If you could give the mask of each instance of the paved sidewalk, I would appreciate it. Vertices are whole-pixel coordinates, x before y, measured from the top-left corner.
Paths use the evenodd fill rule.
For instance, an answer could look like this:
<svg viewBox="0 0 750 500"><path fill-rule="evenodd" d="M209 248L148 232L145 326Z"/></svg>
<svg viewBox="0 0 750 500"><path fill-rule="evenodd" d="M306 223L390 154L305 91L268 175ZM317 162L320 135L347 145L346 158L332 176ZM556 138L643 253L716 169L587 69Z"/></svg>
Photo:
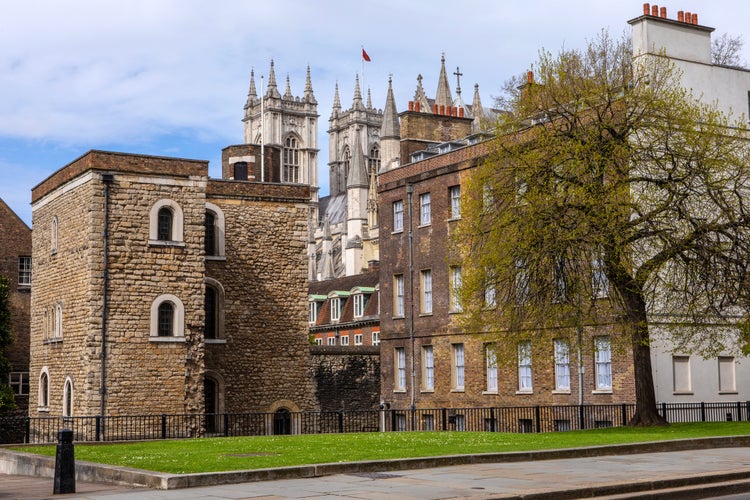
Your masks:
<svg viewBox="0 0 750 500"><path fill-rule="evenodd" d="M464 465L416 470L370 473L344 474L314 478L280 480L171 490L128 489L106 485L78 482L76 494L52 496L52 479L45 479L0 475L0 499L30 500L43 498L124 500L149 499L283 499L292 498L387 499L508 498L555 492L561 492L557 496L571 498L571 492L581 488L612 486L637 482L676 480L682 478L734 472L750 474L750 448L720 448L714 449L507 463Z"/></svg>

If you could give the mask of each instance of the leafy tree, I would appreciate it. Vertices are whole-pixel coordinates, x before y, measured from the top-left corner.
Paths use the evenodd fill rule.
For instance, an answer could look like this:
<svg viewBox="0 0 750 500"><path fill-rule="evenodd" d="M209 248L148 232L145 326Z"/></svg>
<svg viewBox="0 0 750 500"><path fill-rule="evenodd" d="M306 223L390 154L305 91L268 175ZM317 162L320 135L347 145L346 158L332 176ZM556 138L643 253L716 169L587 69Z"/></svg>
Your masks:
<svg viewBox="0 0 750 500"><path fill-rule="evenodd" d="M715 328L714 324L736 322L736 313L745 310L750 249L750 207L746 201L750 178L750 161L743 123L732 124L712 107L700 103L679 84L680 76L666 57L642 57L634 62L629 39L614 39L604 31L583 50L564 50L555 56L543 50L534 68L535 82L523 86L497 124L497 134L488 157L476 168L469 182L456 242L464 255L462 293L466 329L491 332L514 361L517 342L565 337L580 347L594 347L591 336L605 331L621 341L620 348L632 353L637 411L630 425L664 424L657 412L651 366L649 318L656 313L673 319L671 332L680 345L710 355L737 341L730 328Z"/></svg>
<svg viewBox="0 0 750 500"><path fill-rule="evenodd" d="M3 355L2 350L5 346L11 344L13 340L11 328L11 320L9 298L9 283L6 277L0 275L0 413L10 410L15 408L14 394L11 388L8 384L8 379L11 368L9 363Z"/></svg>
<svg viewBox="0 0 750 500"><path fill-rule="evenodd" d="M712 58L713 64L743 68L747 68L747 64L740 59L744 42L742 36L732 36L725 33L720 36L713 39L711 48Z"/></svg>

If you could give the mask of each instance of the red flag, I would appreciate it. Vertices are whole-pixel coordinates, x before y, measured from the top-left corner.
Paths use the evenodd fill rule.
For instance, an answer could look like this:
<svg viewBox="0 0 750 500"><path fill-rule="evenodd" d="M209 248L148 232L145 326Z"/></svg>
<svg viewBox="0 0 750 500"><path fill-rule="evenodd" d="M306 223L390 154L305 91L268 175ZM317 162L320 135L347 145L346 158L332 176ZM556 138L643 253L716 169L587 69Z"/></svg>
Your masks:
<svg viewBox="0 0 750 500"><path fill-rule="evenodd" d="M365 61L370 62L371 60L369 56L366 51L362 47L362 57L364 60Z"/></svg>

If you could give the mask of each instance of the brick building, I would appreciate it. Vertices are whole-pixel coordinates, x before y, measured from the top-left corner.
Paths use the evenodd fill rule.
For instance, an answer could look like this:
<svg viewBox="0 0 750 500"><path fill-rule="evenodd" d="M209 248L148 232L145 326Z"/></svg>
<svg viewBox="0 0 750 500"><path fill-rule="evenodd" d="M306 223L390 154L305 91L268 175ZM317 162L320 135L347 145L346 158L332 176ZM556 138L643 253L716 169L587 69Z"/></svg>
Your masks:
<svg viewBox="0 0 750 500"><path fill-rule="evenodd" d="M8 279L10 287L10 307L12 327L13 343L3 349L3 354L12 366L8 382L14 391L18 413L26 413L28 408L29 388L29 318L32 276L31 241L31 230L0 198L0 275Z"/></svg>
<svg viewBox="0 0 750 500"><path fill-rule="evenodd" d="M473 169L490 152L491 141L481 134L463 138L445 137L443 142L419 151L402 139L402 158L410 157L412 161L380 175L379 204L381 227L381 253L390 257L381 261L381 398L395 408L460 408L475 407L585 404L630 402L634 401L633 371L630 353L610 348L609 333L588 331L583 334L598 337L599 350L581 353L582 371L575 352L567 345L518 345L518 360L497 360L492 345L502 340L482 334L463 331L460 322L461 306L454 291L461 281L461 264L458 254L451 248L450 238L461 216L461 192ZM433 123L434 129L463 131L460 117L455 124ZM407 111L401 115L402 131L413 117ZM424 116L419 116L419 127L429 127ZM430 420L413 425L431 428ZM455 425L461 429L461 418L456 417ZM452 118L439 117L442 123Z"/></svg>
<svg viewBox="0 0 750 500"><path fill-rule="evenodd" d="M32 190L33 254L36 258L31 320L31 371L33 378L29 413L33 416L114 415L310 410L315 406L310 371L306 318L306 264L305 255L310 193L307 186L208 179L206 161L91 151L51 175ZM245 156L257 156L251 145L245 147Z"/></svg>

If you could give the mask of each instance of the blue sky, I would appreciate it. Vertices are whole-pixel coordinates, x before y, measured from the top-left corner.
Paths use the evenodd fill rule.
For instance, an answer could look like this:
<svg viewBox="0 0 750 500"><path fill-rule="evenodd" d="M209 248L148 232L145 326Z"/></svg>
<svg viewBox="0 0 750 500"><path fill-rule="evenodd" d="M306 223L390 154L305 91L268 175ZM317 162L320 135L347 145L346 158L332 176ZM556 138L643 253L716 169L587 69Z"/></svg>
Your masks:
<svg viewBox="0 0 750 500"><path fill-rule="evenodd" d="M249 0L130 0L123 2L100 0L27 0L3 3L0 36L0 197L31 225L30 189L89 149L99 149L210 160L210 176L220 177L221 148L243 142L242 116L252 67L259 85L273 58L281 92L288 74L294 96L303 93L306 67L310 65L313 88L319 104L319 167L322 194L327 193L327 131L336 81L344 109L351 105L355 74L360 73L362 45L373 60L365 65L364 85L370 88L374 107L383 108L388 77L392 73L398 111L403 111L414 93L418 73L429 96L435 93L442 52L450 73L460 66L464 100L470 103L474 84L478 83L484 105L491 104L507 79L528 69L542 48L555 52L563 47L580 47L604 28L616 35L628 30L627 20L641 15L643 1L582 1L537 0L533 2L476 0L458 2L438 0L395 1L279 0L264 2ZM675 19L678 9L698 13L700 24L716 28L715 34L744 35L750 13L750 1L672 0L658 4L667 7L669 18ZM748 46L742 59L750 60ZM455 97L455 80L451 79L451 89Z"/></svg>

